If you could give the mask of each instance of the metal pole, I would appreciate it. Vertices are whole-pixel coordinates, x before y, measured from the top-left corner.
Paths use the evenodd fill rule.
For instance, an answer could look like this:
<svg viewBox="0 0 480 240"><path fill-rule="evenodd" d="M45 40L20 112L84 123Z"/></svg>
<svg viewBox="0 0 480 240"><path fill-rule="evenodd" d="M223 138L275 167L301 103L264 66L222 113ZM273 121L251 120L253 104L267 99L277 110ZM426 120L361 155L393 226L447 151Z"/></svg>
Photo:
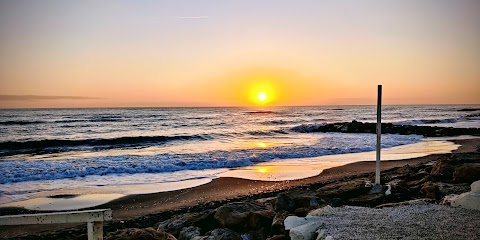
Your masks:
<svg viewBox="0 0 480 240"><path fill-rule="evenodd" d="M381 109L382 101L381 103L382 95L382 85L378 85L377 107L377 121L376 130L377 134L376 151L376 170L375 183L376 185L380 185L380 168L381 160L380 156L381 146Z"/></svg>

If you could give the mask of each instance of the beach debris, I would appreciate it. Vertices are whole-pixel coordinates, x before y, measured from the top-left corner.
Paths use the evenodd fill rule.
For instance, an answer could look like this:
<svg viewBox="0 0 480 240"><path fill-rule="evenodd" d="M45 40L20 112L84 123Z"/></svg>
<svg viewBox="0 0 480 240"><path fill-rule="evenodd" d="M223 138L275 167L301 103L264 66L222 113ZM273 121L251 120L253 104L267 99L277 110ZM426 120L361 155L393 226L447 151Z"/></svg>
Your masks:
<svg viewBox="0 0 480 240"><path fill-rule="evenodd" d="M366 180L365 183L365 187L368 188L373 186L372 182L370 180Z"/></svg>
<svg viewBox="0 0 480 240"><path fill-rule="evenodd" d="M288 194L282 193L278 195L276 199L274 209L275 207L275 211L284 210L291 212L292 211L295 209L295 202Z"/></svg>
<svg viewBox="0 0 480 240"><path fill-rule="evenodd" d="M392 190L391 185L387 184L388 185L384 185L388 188L387 189L385 192L385 196L391 195L392 192L390 191Z"/></svg>
<svg viewBox="0 0 480 240"><path fill-rule="evenodd" d="M162 230L163 229L157 230L156 229L149 227L151 228L141 228L143 229L135 228L128 228L109 233L105 236L105 240L128 240L140 239L163 240L176 240L176 239L173 235Z"/></svg>
<svg viewBox="0 0 480 240"><path fill-rule="evenodd" d="M275 235L269 238L266 239L268 240L286 240L288 239L286 235Z"/></svg>
<svg viewBox="0 0 480 240"><path fill-rule="evenodd" d="M449 197L448 202L449 200L451 206L455 207L459 207L469 209L480 210L480 181L477 181L471 184L471 191L459 195L451 196Z"/></svg>
<svg viewBox="0 0 480 240"><path fill-rule="evenodd" d="M308 216L315 216L319 217L320 216L333 214L335 213L335 209L329 205L328 205L321 208L316 209L308 213Z"/></svg>
<svg viewBox="0 0 480 240"><path fill-rule="evenodd" d="M299 226L293 227L295 228L290 229L289 235L291 239L292 240L308 240L313 239L317 230L319 229L322 224L320 220L319 219L315 219L315 220Z"/></svg>

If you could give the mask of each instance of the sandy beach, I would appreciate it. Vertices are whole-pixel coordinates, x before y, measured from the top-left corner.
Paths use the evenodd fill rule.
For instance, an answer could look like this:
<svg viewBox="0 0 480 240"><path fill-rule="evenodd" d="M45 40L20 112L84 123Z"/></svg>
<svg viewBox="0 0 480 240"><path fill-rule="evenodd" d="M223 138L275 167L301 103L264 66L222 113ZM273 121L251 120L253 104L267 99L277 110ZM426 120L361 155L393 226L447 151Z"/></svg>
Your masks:
<svg viewBox="0 0 480 240"><path fill-rule="evenodd" d="M372 177L375 162L369 161L360 161L328 169L316 176L303 179L287 181L259 181L227 177L218 178L206 184L191 188L166 192L126 196L93 208L112 208L114 221L106 224L106 229L116 228L121 221L123 226L130 226L145 227L169 216L187 212L196 212L217 207L227 202L259 199L274 196L281 192L312 188L330 182L336 182L345 179ZM72 227L71 225L48 225L24 226L1 227L1 238L35 234L42 232L46 233ZM382 162L382 171L407 165L414 165L434 161L447 154L435 154L412 159L394 160ZM478 151L480 144L479 139L466 139L464 140L453 140L454 143L461 145L454 153L465 153ZM37 212L18 208L0 208L0 215L10 214L31 213Z"/></svg>

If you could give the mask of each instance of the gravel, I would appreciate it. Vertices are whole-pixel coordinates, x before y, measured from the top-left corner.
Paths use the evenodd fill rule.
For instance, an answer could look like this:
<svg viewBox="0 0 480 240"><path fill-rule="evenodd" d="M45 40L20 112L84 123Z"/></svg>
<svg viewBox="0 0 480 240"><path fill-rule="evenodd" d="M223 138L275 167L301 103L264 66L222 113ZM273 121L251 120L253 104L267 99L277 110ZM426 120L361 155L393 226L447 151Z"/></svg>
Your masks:
<svg viewBox="0 0 480 240"><path fill-rule="evenodd" d="M342 239L480 239L480 211L456 208L433 204L425 205L412 205L380 209L376 209L361 207L354 207L348 206L335 209L337 213L321 217L323 222L322 227L327 234L333 236L335 240Z"/></svg>

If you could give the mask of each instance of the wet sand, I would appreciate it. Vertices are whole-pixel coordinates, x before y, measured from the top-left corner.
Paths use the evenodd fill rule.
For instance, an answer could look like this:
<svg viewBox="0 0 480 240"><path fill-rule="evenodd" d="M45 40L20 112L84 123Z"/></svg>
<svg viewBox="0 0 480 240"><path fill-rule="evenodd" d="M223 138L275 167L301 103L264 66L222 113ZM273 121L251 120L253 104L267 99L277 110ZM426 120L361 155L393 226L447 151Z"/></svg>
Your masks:
<svg viewBox="0 0 480 240"><path fill-rule="evenodd" d="M210 204L228 199L233 199L241 197L245 197L254 199L263 197L267 194L298 187L308 187L309 185L362 174L373 173L375 166L375 162L371 161L360 161L328 169L316 176L308 178L296 180L274 182L272 181L262 181L225 177L215 179L209 183L196 187L174 191L149 194L135 195L126 196L96 207L96 209L105 208L111 208L113 212L114 221L125 220L129 220L134 221L138 218L147 218L155 214L182 209L191 208ZM16 226L0 227L0 237L4 238L14 236L23 235L66 228L73 225L33 225L31 226ZM382 170L385 170L410 164L411 165L433 161L439 158L443 154L434 154L422 157L402 160L394 160L382 162ZM455 140L452 142L462 145L455 152L468 152L477 151L480 147L480 139ZM32 213L37 212L18 208L0 208L0 215L27 213Z"/></svg>

